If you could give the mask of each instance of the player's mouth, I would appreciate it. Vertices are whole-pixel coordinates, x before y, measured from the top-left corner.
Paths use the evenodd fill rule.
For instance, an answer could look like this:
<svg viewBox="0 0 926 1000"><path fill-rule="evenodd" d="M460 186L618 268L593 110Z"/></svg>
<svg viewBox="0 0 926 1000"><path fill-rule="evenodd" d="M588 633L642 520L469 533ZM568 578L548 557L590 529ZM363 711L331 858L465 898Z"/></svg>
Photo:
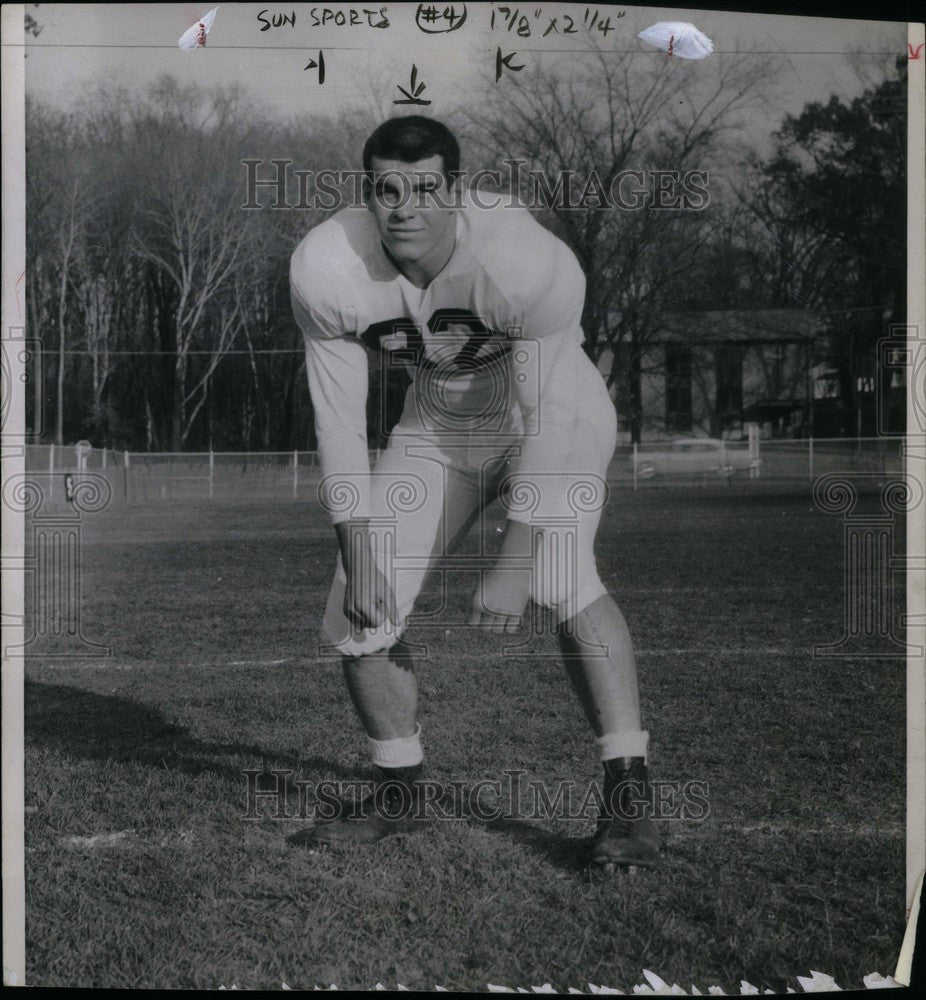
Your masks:
<svg viewBox="0 0 926 1000"><path fill-rule="evenodd" d="M400 241L408 241L414 239L423 230L417 229L412 230L404 229L389 229L388 231L390 238Z"/></svg>

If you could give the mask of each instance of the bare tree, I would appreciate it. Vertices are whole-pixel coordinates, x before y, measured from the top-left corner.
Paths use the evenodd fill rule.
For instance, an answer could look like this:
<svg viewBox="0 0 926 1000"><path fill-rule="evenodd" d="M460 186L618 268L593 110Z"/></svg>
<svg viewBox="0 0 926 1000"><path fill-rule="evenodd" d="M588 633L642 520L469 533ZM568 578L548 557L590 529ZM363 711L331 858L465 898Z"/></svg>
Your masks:
<svg viewBox="0 0 926 1000"><path fill-rule="evenodd" d="M52 327L55 312L57 256L54 237L56 226L57 161L53 156L55 136L63 143L66 134L64 128L65 117L26 99L26 297L26 317L30 338L40 342L44 353L45 332ZM46 390L45 385L34 385L36 413L40 413Z"/></svg>
<svg viewBox="0 0 926 1000"><path fill-rule="evenodd" d="M583 322L587 351L596 364L610 350L609 384L615 386L621 407L629 414L634 440L640 436L640 369L642 352L654 327L654 315L669 290L685 279L710 237L710 210L686 211L686 171L709 171L732 152L731 139L747 110L763 98L763 88L773 77L774 61L747 52L713 56L701 63L649 53L591 51L566 65L542 66L493 88L481 110L470 112L470 136L500 167L505 160L521 160L529 173L545 179L548 223L573 248L586 275L588 288ZM648 200L615 207L614 186L641 176L649 180ZM660 206L654 171L674 171L681 201L672 210ZM567 182L573 199L565 198ZM689 205L705 204L696 197Z"/></svg>
<svg viewBox="0 0 926 1000"><path fill-rule="evenodd" d="M32 105L29 109L27 189L28 220L27 257L29 279L27 306L34 336L44 339L45 331L54 325L57 341L55 442L63 444L64 392L67 368L69 279L82 235L90 214L89 183L79 158L79 150L71 119L65 114L52 112Z"/></svg>
<svg viewBox="0 0 926 1000"><path fill-rule="evenodd" d="M243 321L248 291L239 280L255 250L252 240L254 214L244 210L238 144L246 127L237 94L218 91L207 95L165 79L153 95L156 102L141 125L143 160L137 166L147 193L143 213L144 225L136 232L134 249L138 257L150 263L160 274L170 294L169 323L173 340L172 402L170 420L171 449L181 450L205 401L211 376L233 343ZM194 370L193 358L201 354L206 360Z"/></svg>

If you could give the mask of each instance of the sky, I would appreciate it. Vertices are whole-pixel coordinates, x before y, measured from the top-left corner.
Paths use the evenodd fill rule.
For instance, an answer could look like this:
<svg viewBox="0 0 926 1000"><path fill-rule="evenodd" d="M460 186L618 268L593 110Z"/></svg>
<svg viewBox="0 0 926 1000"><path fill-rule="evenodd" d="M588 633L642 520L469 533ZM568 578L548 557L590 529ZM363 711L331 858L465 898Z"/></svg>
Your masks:
<svg viewBox="0 0 926 1000"><path fill-rule="evenodd" d="M27 93L64 107L101 79L143 88L165 72L196 85L242 83L270 117L288 118L314 112L336 115L357 104L385 115L418 111L416 106L392 103L404 99L399 87L411 92L412 65L417 69L416 86L425 85L418 98L432 101L423 111L439 115L473 98L482 82L493 80L499 54L513 65L567 64L583 58L590 38L603 50L630 50L649 60L669 58L637 37L637 33L657 21L690 21L713 40L715 55L745 48L778 54L781 72L773 106L759 131L776 127L784 113L796 113L810 100L826 101L832 92L849 98L863 88L850 56L856 52L872 53L870 66L888 66L895 55L905 54L907 26L900 23L582 4L455 3L452 7L468 16L453 32L425 34L415 16L432 5L411 3L323 4L221 4L204 48L183 52L177 45L180 35L210 8L209 1L201 4L28 4L26 9L39 25L40 34L25 36ZM322 26L327 10L329 18L351 18L360 23ZM304 68L324 54L325 80L320 82L318 68ZM499 86L504 86L516 71L503 66ZM273 15L295 19L274 28ZM519 12L509 27L506 10ZM433 4L441 12L448 3ZM601 34L608 17L610 30Z"/></svg>

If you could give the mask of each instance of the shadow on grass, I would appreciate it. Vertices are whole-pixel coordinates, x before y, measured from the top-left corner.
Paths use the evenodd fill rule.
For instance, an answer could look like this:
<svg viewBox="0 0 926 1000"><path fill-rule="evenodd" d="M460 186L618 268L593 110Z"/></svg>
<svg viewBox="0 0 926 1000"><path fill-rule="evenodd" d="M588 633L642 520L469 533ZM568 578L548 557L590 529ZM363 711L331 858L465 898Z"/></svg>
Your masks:
<svg viewBox="0 0 926 1000"><path fill-rule="evenodd" d="M565 838L522 819L506 818L491 820L478 819L469 811L465 816L464 822L523 847L541 857L551 865L573 875L579 875L587 870L587 852L592 838ZM315 829L302 830L286 839L291 846L323 850L330 850L334 853L359 846L359 842L352 843L348 840L330 846L320 846L315 839ZM426 833L438 825L439 821L435 820L420 827L419 833ZM352 804L345 798L341 804L348 807ZM419 835L406 833L401 835Z"/></svg>
<svg viewBox="0 0 926 1000"><path fill-rule="evenodd" d="M491 833L499 835L541 856L553 866L574 874L580 874L587 870L587 854L592 838L565 838L521 819L503 818L496 820L480 822L480 826Z"/></svg>
<svg viewBox="0 0 926 1000"><path fill-rule="evenodd" d="M160 712L138 702L118 696L101 694L69 686L26 681L24 699L25 742L27 746L40 747L87 759L140 764L192 774L209 773L234 782L241 782L243 768L253 766L240 758L261 758L265 768L291 769L297 777L307 778L315 771L329 777L333 774L340 778L355 777L354 772L324 757L302 757L271 752L262 747L239 742L219 743L205 742L190 734L186 728L169 722Z"/></svg>
<svg viewBox="0 0 926 1000"><path fill-rule="evenodd" d="M589 852L593 842L593 837L564 837L521 819L501 819L478 824L488 831L500 834L513 842L523 846L541 856L553 866L574 875L612 877L588 863ZM671 841L663 828L660 832L660 861L654 870L657 874L671 871L673 878L680 878L704 886L704 873L697 867L674 855L671 849Z"/></svg>

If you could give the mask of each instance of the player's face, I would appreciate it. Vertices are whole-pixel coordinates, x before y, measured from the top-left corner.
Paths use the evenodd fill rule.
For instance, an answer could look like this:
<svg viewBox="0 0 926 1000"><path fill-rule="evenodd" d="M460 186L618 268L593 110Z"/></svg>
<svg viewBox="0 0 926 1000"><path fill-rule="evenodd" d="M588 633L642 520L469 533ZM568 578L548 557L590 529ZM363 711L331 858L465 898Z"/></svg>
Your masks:
<svg viewBox="0 0 926 1000"><path fill-rule="evenodd" d="M367 204L375 218L383 243L396 262L426 269L431 265L442 267L452 252L455 239L455 210L450 208L451 196L443 170L442 156L437 155L412 163L372 157L373 186Z"/></svg>

